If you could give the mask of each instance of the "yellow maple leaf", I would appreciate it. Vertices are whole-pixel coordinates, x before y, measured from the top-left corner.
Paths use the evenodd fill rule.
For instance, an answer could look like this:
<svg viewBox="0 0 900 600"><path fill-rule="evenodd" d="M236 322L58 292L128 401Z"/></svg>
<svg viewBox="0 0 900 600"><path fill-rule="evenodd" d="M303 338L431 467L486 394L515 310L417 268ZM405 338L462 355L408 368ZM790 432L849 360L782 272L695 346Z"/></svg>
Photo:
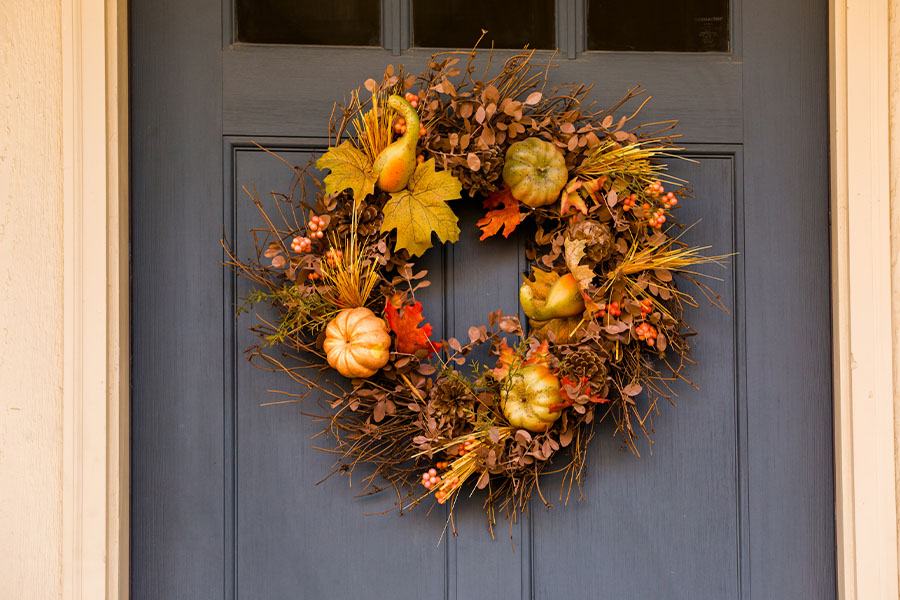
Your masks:
<svg viewBox="0 0 900 600"><path fill-rule="evenodd" d="M377 177L373 170L372 162L362 151L358 149L348 140L336 147L330 148L316 163L316 168L331 170L324 180L327 194L332 194L341 192L348 188L352 189L355 201L361 201L368 195L374 193L374 188Z"/></svg>
<svg viewBox="0 0 900 600"><path fill-rule="evenodd" d="M436 234L442 242L456 242L459 237L458 219L446 201L461 198L461 182L448 171L435 172L434 159L430 159L418 166L410 179L408 189L393 193L383 209L384 219L380 231L387 232L393 229L397 229L397 239L394 250L406 249L414 256L419 256L432 246L432 234Z"/></svg>

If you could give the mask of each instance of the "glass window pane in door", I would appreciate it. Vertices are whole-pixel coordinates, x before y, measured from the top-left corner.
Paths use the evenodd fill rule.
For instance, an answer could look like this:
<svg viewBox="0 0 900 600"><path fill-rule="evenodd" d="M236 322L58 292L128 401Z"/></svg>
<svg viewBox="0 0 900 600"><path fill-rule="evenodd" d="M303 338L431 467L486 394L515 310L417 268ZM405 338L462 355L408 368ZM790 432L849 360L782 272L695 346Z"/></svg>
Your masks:
<svg viewBox="0 0 900 600"><path fill-rule="evenodd" d="M729 27L729 0L635 0L627 2L620 0L587 0L587 46L589 50L620 51L718 52L726 52L730 50Z"/></svg>
<svg viewBox="0 0 900 600"><path fill-rule="evenodd" d="M507 1L485 0L413 0L413 35L414 45L420 47L459 48L464 49L471 48L480 36L482 28L488 31L480 47L489 48L492 40L496 48L521 48L527 44L532 48L551 49L556 48L555 29L555 0L515 0Z"/></svg>
<svg viewBox="0 0 900 600"><path fill-rule="evenodd" d="M237 41L248 43L364 46L380 46L381 20L381 3L377 0L236 0L236 19Z"/></svg>

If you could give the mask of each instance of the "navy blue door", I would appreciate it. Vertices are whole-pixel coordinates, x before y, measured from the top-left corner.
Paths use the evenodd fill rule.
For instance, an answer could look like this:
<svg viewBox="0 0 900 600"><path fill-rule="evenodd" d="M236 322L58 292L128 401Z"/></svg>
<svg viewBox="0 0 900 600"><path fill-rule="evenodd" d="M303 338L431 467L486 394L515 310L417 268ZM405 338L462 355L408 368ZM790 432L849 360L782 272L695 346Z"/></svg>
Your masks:
<svg viewBox="0 0 900 600"><path fill-rule="evenodd" d="M249 142L256 140L300 165L327 146L326 126L332 102L393 62L418 72L433 51L415 46L469 41L466 27L479 27L477 10L459 14L450 0L437 8L416 0L320 3L318 8L278 18L276 3L217 0L132 0L131 9L133 329L132 484L132 592L135 599L429 598L823 599L835 597L828 245L826 4L799 0L689 3L661 17L666 28L628 36L651 18L622 3L569 0L518 3L537 17L514 23L562 50L553 80L597 83L596 100L608 104L639 83L654 96L642 115L646 121L677 118L685 153L697 162L676 161L671 171L693 183L695 198L681 210L685 222L699 221L691 240L737 256L712 286L732 312L702 307L691 312L698 365L689 372L699 389L680 387L677 407L662 406L652 449L644 445L641 459L622 451L610 428L600 427L588 466L585 502L537 508L513 524L501 524L492 542L477 502L457 511L458 538L444 536L442 515L365 516L391 506L391 498L357 498L345 477L318 484L333 462L308 439L318 429L292 404L260 407L278 399L265 391L289 387L283 378L250 367L241 353L253 340L233 305L248 289L219 266L222 229L245 255L257 211L240 189L254 183L259 191L288 189L292 173ZM484 322L489 310L517 311L517 289L526 259L517 239L480 241L474 224L481 210L459 204L462 234L456 245L431 250L422 261L434 282L423 301L439 334L463 336L469 324ZM335 28L334 36L313 37L325 26ZM332 19L315 26L316 11Z"/></svg>

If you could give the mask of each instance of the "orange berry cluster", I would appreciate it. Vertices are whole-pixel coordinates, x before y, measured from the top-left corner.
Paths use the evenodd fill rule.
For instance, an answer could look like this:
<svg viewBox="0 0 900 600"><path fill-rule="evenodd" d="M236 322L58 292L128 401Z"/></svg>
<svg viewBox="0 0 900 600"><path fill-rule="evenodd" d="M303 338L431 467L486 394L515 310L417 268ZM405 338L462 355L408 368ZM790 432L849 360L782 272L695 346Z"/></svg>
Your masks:
<svg viewBox="0 0 900 600"><path fill-rule="evenodd" d="M311 252L311 248L312 240L308 237L304 237L298 236L292 239L291 247L294 252L301 253Z"/></svg>
<svg viewBox="0 0 900 600"><path fill-rule="evenodd" d="M600 317L604 317L608 314L611 316L616 317L621 316L621 309L619 304L616 300L610 303L605 305L601 304L598 313Z"/></svg>
<svg viewBox="0 0 900 600"><path fill-rule="evenodd" d="M468 439L457 448L455 452L460 456L464 456L475 448L479 444L475 439L471 437Z"/></svg>
<svg viewBox="0 0 900 600"><path fill-rule="evenodd" d="M418 108L419 98L415 93L407 92L404 97L412 106L414 108Z"/></svg>
<svg viewBox="0 0 900 600"><path fill-rule="evenodd" d="M313 271L308 274L307 277L308 280L313 281L321 279L321 275L317 272Z"/></svg>
<svg viewBox="0 0 900 600"><path fill-rule="evenodd" d="M645 341L650 346L654 346L658 335L658 330L653 326L645 322L636 327L634 331L640 341Z"/></svg>
<svg viewBox="0 0 900 600"><path fill-rule="evenodd" d="M623 201L623 211L627 212L633 209L636 204L638 197L636 193L632 193L630 196L626 197Z"/></svg>
<svg viewBox="0 0 900 600"><path fill-rule="evenodd" d="M640 301L642 316L645 317L651 313L653 309L652 307L653 301L650 297L644 299Z"/></svg>
<svg viewBox="0 0 900 600"><path fill-rule="evenodd" d="M318 216L312 216L307 224L307 229L311 238L322 239L324 236L325 222Z"/></svg>
<svg viewBox="0 0 900 600"><path fill-rule="evenodd" d="M437 471L435 468L431 468L422 474L422 484L426 489L430 489L439 483L442 479L437 475Z"/></svg>
<svg viewBox="0 0 900 600"><path fill-rule="evenodd" d="M336 267L342 259L343 255L342 250L333 248L327 251L325 257L329 265L333 267Z"/></svg>

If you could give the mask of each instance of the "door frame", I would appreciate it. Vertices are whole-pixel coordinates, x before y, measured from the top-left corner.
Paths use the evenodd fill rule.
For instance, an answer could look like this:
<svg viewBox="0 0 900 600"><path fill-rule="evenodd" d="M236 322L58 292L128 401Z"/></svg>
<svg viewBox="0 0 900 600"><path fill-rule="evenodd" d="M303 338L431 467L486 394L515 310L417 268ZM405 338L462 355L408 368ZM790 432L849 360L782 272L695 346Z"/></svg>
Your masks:
<svg viewBox="0 0 900 600"><path fill-rule="evenodd" d="M127 0L63 0L62 23L63 36L64 302L64 450L62 472L62 554L64 599L129 597L129 342L128 91ZM900 197L892 208L891 178L900 178L900 157L891 155L891 140L900 148L900 107L888 102L900 80L891 83L889 44L900 45L900 16L899 0L861 0L848 10L848 0L829 0L829 33L832 307L837 585L840 599L898 597L898 554L894 404L894 349L900 347L900 311L892 313L892 288L900 289L900 266L892 266L892 251L900 247ZM899 235L892 246L891 229Z"/></svg>

